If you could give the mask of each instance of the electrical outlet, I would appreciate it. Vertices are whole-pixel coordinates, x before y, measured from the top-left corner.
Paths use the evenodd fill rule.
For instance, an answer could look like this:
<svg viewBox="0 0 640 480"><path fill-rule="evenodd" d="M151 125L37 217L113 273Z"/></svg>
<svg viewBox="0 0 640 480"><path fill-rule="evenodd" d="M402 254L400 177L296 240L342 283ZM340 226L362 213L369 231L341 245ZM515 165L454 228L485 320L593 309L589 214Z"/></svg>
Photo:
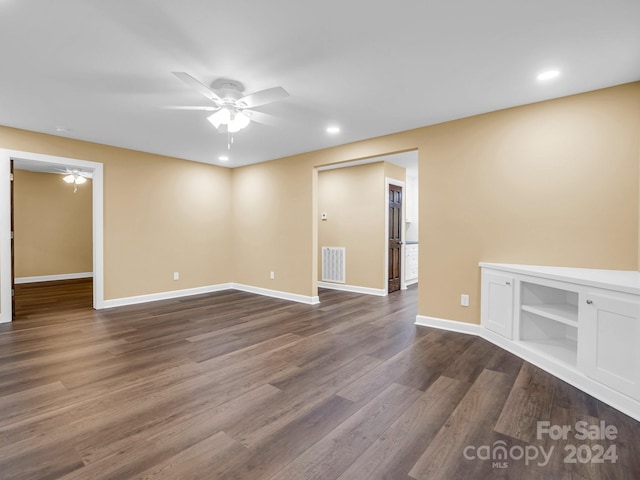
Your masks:
<svg viewBox="0 0 640 480"><path fill-rule="evenodd" d="M270 274L270 279L274 280L275 278L275 272L271 271Z"/></svg>
<svg viewBox="0 0 640 480"><path fill-rule="evenodd" d="M469 295L467 294L461 294L461 297L460 302L461 306L468 307L469 305Z"/></svg>
<svg viewBox="0 0 640 480"><path fill-rule="evenodd" d="M179 280L179 272L174 272L173 275L173 280L175 281Z"/></svg>

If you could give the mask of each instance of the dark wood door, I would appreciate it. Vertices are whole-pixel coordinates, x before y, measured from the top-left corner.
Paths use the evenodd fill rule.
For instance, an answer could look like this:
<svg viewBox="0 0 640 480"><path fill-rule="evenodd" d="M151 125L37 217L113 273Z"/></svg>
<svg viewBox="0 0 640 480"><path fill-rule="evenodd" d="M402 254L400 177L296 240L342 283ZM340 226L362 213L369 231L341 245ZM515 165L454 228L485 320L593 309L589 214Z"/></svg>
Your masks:
<svg viewBox="0 0 640 480"><path fill-rule="evenodd" d="M10 244L11 248L11 302L12 320L16 319L15 318L15 275L14 258L15 254L14 245L14 164L13 160L10 160L10 220L11 240Z"/></svg>
<svg viewBox="0 0 640 480"><path fill-rule="evenodd" d="M389 217L388 228L389 226L388 239L389 250L388 259L388 292L390 293L401 289L401 279L402 229L402 187L393 185L389 185Z"/></svg>

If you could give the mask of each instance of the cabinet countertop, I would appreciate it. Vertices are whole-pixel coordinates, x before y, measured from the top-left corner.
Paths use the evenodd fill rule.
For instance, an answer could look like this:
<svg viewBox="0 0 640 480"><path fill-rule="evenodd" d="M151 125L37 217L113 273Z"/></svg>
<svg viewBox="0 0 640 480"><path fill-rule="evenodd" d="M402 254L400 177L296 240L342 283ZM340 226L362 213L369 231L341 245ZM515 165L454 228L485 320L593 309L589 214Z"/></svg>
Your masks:
<svg viewBox="0 0 640 480"><path fill-rule="evenodd" d="M492 269L507 272L547 278L572 283L613 290L640 295L640 272L636 271L595 269L583 268L529 265L511 264L480 262L480 267Z"/></svg>

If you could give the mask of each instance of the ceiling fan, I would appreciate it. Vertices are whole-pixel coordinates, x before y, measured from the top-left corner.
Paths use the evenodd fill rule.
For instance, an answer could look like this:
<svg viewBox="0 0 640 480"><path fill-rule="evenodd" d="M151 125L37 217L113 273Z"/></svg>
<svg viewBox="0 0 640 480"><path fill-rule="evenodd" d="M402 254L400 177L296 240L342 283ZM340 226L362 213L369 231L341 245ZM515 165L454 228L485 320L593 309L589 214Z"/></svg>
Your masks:
<svg viewBox="0 0 640 480"><path fill-rule="evenodd" d="M65 175L63 178L64 182L74 185L74 189L73 193L77 192L78 185L86 183L88 177L90 180L93 176L92 173L79 170L76 169L72 170L68 168L63 168L65 169L55 172Z"/></svg>
<svg viewBox="0 0 640 480"><path fill-rule="evenodd" d="M212 111L213 113L206 119L213 124L219 132L228 134L228 149L233 141L232 134L244 128L252 121L273 126L275 117L252 109L281 100L289 96L288 92L281 87L275 87L263 90L246 95L243 94L244 87L238 82L226 79L217 79L210 88L190 75L184 72L171 72L177 77L209 100L213 102L211 106L173 107L182 110L193 110Z"/></svg>

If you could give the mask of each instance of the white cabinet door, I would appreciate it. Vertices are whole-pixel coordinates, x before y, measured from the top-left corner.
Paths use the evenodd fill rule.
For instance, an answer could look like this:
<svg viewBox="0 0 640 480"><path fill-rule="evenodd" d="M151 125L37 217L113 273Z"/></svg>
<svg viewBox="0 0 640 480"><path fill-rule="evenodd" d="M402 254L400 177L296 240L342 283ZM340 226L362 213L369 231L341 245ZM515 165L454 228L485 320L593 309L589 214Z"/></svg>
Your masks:
<svg viewBox="0 0 640 480"><path fill-rule="evenodd" d="M405 281L409 282L410 281L418 279L418 244L410 244L405 246Z"/></svg>
<svg viewBox="0 0 640 480"><path fill-rule="evenodd" d="M483 270L482 275L481 322L484 327L507 338L512 339L513 331L514 279L512 277Z"/></svg>
<svg viewBox="0 0 640 480"><path fill-rule="evenodd" d="M640 300L631 296L619 296L609 295L603 292L592 292L581 297L580 314L580 352L581 366L588 376L624 394L640 400Z"/></svg>

